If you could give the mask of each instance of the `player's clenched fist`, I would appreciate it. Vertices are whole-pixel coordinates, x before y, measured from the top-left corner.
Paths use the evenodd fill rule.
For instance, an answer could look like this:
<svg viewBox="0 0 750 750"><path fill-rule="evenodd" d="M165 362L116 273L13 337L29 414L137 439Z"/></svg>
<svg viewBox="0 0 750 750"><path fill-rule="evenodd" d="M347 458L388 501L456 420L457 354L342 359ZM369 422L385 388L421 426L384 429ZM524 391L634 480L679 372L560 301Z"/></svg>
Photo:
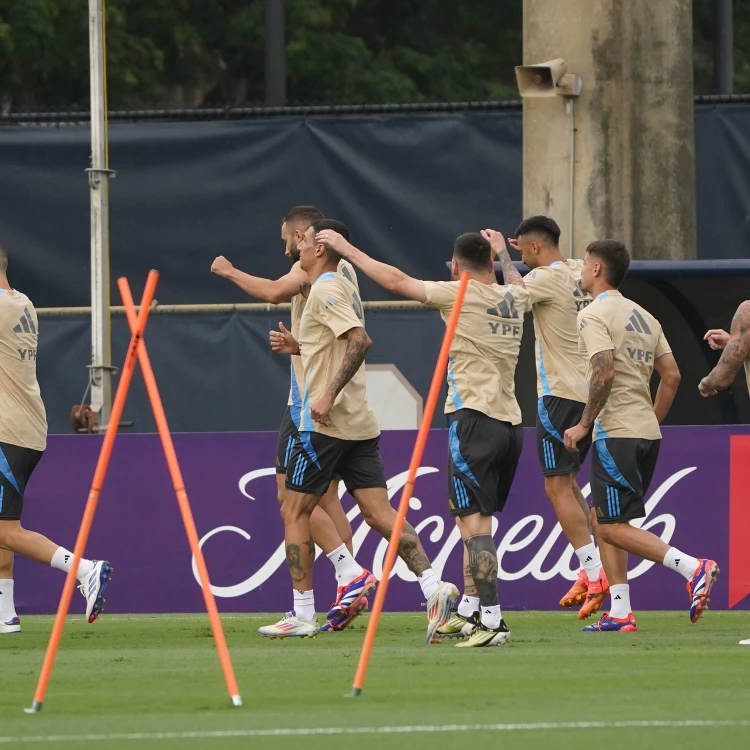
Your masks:
<svg viewBox="0 0 750 750"><path fill-rule="evenodd" d="M218 256L213 262L211 266L211 273L212 273L220 277L224 277L228 275L234 267L231 262L227 260L224 256Z"/></svg>

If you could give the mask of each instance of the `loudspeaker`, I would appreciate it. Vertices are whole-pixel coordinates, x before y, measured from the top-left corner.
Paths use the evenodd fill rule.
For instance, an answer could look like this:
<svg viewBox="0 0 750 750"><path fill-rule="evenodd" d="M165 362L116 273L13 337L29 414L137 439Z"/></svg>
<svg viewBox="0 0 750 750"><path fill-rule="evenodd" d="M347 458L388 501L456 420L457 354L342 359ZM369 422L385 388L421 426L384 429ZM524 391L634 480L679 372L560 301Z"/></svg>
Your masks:
<svg viewBox="0 0 750 750"><path fill-rule="evenodd" d="M515 67L518 88L522 97L549 97L558 95L571 96L578 96L581 89L581 78L573 74L567 74L567 63L562 59L558 58L553 60L537 64Z"/></svg>

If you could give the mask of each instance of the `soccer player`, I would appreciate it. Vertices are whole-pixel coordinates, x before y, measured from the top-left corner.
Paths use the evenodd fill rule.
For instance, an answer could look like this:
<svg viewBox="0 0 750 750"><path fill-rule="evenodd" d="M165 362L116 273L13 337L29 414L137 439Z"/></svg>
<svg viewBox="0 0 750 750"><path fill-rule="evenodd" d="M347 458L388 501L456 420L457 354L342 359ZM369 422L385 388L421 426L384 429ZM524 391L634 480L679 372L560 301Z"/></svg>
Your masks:
<svg viewBox="0 0 750 750"><path fill-rule="evenodd" d="M702 396L711 397L730 387L740 369L744 366L747 384L750 389L750 301L743 301L738 308L731 323L730 333L720 329L709 330L704 337L713 350L722 350L721 358L716 366L699 384L699 390ZM750 639L740 641L740 645L750 645Z"/></svg>
<svg viewBox="0 0 750 750"><path fill-rule="evenodd" d="M458 277L468 271L470 280L450 352L448 372L448 395L444 412L449 415L449 506L465 543L464 572L464 595L450 620L437 631L438 636L470 636L459 647L482 647L502 645L510 639L510 631L502 616L497 583L497 550L492 538L492 515L504 509L522 450L521 412L516 400L514 379L522 335L524 313L530 309L529 296L516 269L508 270L506 280L516 285L497 285L490 239L496 235L492 230L458 236L454 244L451 282L419 281L393 267L377 261L328 230L317 235L387 290L436 308L446 322L450 316L459 287Z"/></svg>
<svg viewBox="0 0 750 750"><path fill-rule="evenodd" d="M576 476L590 448L590 434L580 441L576 452L567 451L563 443L563 432L579 422L587 400L586 364L578 352L577 315L592 299L581 287L582 259L565 259L559 248L560 228L554 220L545 216L533 216L521 222L511 243L520 253L522 260L532 271L522 280L531 297L536 343L537 386L538 394L536 429L538 455L544 477L545 489L563 531L578 557L581 566L577 580L560 602L563 607L580 606L578 617L584 619L600 608L609 590L597 547L592 541L588 521L589 507L578 486ZM516 272L503 241L497 244L496 251L506 277Z"/></svg>
<svg viewBox="0 0 750 750"><path fill-rule="evenodd" d="M11 287L7 280L8 252L0 245L0 634L21 633L20 621L15 610L13 572L14 552L67 573L72 565L73 554L41 535L21 526L25 489L46 448L47 428L46 415L36 376L38 333L37 314L29 298ZM81 559L77 572L81 592L86 600L86 613L89 623L93 623L102 612L105 594L113 569L109 562Z"/></svg>
<svg viewBox="0 0 750 750"><path fill-rule="evenodd" d="M311 288L306 274L300 267L298 247L307 229L315 222L323 218L322 212L314 206L298 206L291 209L281 221L281 238L285 246L285 254L293 263L291 270L283 277L273 280L256 277L238 270L223 256L216 258L211 267L212 273L230 280L249 295L273 304L291 300L291 327L293 335L298 336L299 323ZM356 563L352 553L352 530L338 496L338 479L334 477L318 508L312 512L311 523L314 540L333 564L338 586L353 575L360 576L366 571ZM301 406L300 391L298 385L301 374L300 357L295 357L291 363L291 384L288 402L278 435L276 463L277 501L282 504L285 490L284 484L288 461L297 435ZM332 619L324 624L323 630L343 630L357 616L367 608L367 598L363 597L345 614L331 609ZM350 264L342 261L338 270L357 287L356 273ZM283 324L279 323L280 330L285 331Z"/></svg>
<svg viewBox="0 0 750 750"><path fill-rule="evenodd" d="M594 301L577 315L581 350L588 363L589 396L580 423L566 430L564 437L566 447L573 452L594 426L594 446L591 471L592 508L590 521L599 542L600 551L609 582L612 607L597 623L584 627L584 631L634 631L638 628L631 608L627 575L628 553L662 564L685 577L690 601L690 620L696 622L708 606L711 589L720 570L714 560L695 558L669 546L654 534L631 525L630 520L646 517L644 499L655 470L661 439L660 425L671 407L680 379L680 373L660 324L651 314L617 291L628 271L630 259L624 244L614 240L601 240L588 245L582 273L582 289L594 296ZM661 378L654 403L650 394L650 381L654 368Z"/></svg>
<svg viewBox="0 0 750 750"><path fill-rule="evenodd" d="M363 309L355 286L337 272L342 256L319 236L348 235L348 230L340 221L320 220L308 230L300 249L300 262L312 285L300 325L298 342L282 331L273 335L275 350L301 357L302 371L300 382L303 405L298 435L288 465L282 516L285 526L286 555L294 589L295 613L259 631L262 636L285 637L292 634L310 638L317 634L312 574L315 547L310 532L310 515L335 473L340 475L355 499L368 525L386 538L390 538L397 515L388 500L386 479L378 445L380 430L366 396L365 356L372 343L365 329ZM399 555L417 577L428 605L427 643L431 643L435 632L448 618L458 593L456 587L437 578L413 527L405 521L399 542ZM354 605L372 576L365 580L359 577L343 588L336 603L343 611Z"/></svg>

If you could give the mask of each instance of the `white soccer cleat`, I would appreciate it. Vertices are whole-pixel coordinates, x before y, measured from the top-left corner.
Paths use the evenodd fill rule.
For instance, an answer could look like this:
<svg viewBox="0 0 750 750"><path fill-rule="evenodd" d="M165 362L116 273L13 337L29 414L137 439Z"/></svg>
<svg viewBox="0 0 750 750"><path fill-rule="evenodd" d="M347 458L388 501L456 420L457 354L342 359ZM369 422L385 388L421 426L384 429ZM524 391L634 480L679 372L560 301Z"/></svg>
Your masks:
<svg viewBox="0 0 750 750"><path fill-rule="evenodd" d="M429 599L427 603L428 623L426 642L428 644L439 641L436 637L436 631L442 626L447 623L451 616L451 611L454 607L460 593L456 586L451 583L445 582L441 582L438 589Z"/></svg>
<svg viewBox="0 0 750 750"><path fill-rule="evenodd" d="M20 619L16 616L7 621L0 621L0 634L5 634L20 633L21 631Z"/></svg>
<svg viewBox="0 0 750 750"><path fill-rule="evenodd" d="M261 636L272 639L293 637L310 638L315 638L320 630L317 617L313 620L306 620L297 616L294 611L285 614L281 620L272 625L259 628L258 632Z"/></svg>
<svg viewBox="0 0 750 750"><path fill-rule="evenodd" d="M473 632L467 640L457 644L457 647L462 648L487 647L504 645L511 640L511 633L503 619L500 625L497 629L489 629L480 624Z"/></svg>
<svg viewBox="0 0 750 750"><path fill-rule="evenodd" d="M84 581L80 583L79 588L87 603L86 610L86 616L89 623L96 621L102 612L105 601L104 594L111 579L113 568L109 562L105 561L92 561L94 564L94 568Z"/></svg>
<svg viewBox="0 0 750 750"><path fill-rule="evenodd" d="M750 639L746 639L739 642L739 646L740 645L750 646Z"/></svg>

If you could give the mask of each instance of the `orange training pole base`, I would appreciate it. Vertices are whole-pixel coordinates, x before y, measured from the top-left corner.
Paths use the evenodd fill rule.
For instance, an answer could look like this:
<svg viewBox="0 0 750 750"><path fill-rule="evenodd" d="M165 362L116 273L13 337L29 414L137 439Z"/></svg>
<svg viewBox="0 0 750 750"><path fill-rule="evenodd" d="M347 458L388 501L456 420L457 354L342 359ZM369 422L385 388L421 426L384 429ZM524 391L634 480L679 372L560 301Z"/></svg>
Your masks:
<svg viewBox="0 0 750 750"><path fill-rule="evenodd" d="M64 586L32 705L24 709L25 713L33 714L41 711L64 627L76 579L78 567L85 550L104 480L107 472L112 451L135 367L138 347L145 328L158 279L158 273L152 269L148 276L136 325L133 330L102 446L73 554L73 561L67 574Z"/></svg>
<svg viewBox="0 0 750 750"><path fill-rule="evenodd" d="M138 357L167 462L189 543L198 568L204 599L226 683L228 692L233 706L242 706L242 701L239 691L214 596L212 592L207 569L200 545L199 539L165 413L145 343L141 340L138 347ZM131 330L135 331L138 324L135 308L127 279L119 278L118 285Z"/></svg>
<svg viewBox="0 0 750 750"><path fill-rule="evenodd" d="M350 697L357 697L361 694L388 586L389 578L395 562L398 546L412 493L418 469L422 459L430 427L444 377L450 350L469 280L469 274L462 273L457 295L448 323L436 366L409 468L407 480L402 492L396 519L387 550L383 568L383 575L377 591L362 649Z"/></svg>

